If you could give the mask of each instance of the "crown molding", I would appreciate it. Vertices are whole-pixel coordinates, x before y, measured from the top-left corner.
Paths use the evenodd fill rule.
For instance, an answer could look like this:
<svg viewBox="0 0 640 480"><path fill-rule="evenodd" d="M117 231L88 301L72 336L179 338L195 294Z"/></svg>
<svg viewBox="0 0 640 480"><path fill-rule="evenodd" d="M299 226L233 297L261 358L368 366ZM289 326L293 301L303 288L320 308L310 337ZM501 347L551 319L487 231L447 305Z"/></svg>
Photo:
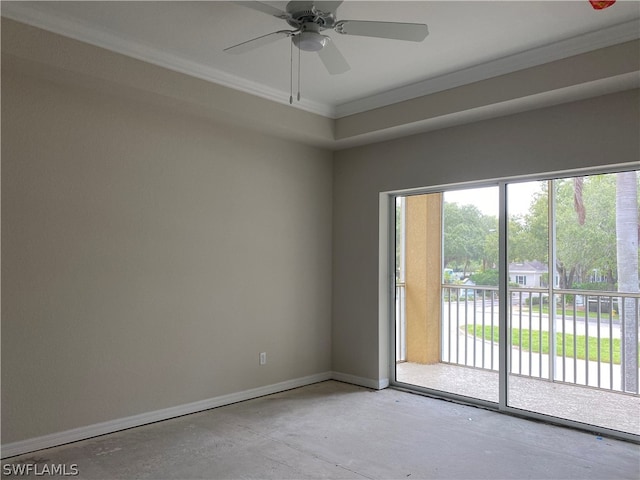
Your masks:
<svg viewBox="0 0 640 480"><path fill-rule="evenodd" d="M634 20L610 27L505 57L401 87L375 95L365 97L338 105L335 109L335 117L340 118L438 92L520 70L540 65L595 50L634 40L640 38L640 20Z"/></svg>
<svg viewBox="0 0 640 480"><path fill-rule="evenodd" d="M7 18L124 55L184 74L283 104L289 104L289 93L248 80L221 70L176 56L140 42L125 38L111 30L74 19L42 12L23 2L0 2L1 15ZM307 99L302 99L292 106L312 113L331 118L335 117L334 107Z"/></svg>
<svg viewBox="0 0 640 480"><path fill-rule="evenodd" d="M598 49L640 38L640 20L634 20L543 46L415 83L337 105L329 105L303 98L300 102L296 102L293 107L333 119L340 118L487 79ZM0 8L2 16L131 57L162 67L279 103L288 105L289 93L263 85L197 62L187 60L133 40L124 38L120 35L103 27L98 28L78 20L42 12L24 2L0 2Z"/></svg>

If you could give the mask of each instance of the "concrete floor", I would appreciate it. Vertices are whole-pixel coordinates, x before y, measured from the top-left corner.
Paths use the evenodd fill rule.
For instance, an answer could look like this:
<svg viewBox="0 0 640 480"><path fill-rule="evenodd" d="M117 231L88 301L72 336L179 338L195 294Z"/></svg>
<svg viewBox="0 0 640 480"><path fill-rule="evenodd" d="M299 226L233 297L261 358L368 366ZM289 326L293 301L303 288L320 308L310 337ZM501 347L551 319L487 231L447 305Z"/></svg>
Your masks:
<svg viewBox="0 0 640 480"><path fill-rule="evenodd" d="M77 465L78 478L97 479L163 478L184 479L360 479L509 479L640 479L640 446L590 434L390 389L375 391L333 381L327 381L309 386L35 453L5 460L2 465L24 463Z"/></svg>

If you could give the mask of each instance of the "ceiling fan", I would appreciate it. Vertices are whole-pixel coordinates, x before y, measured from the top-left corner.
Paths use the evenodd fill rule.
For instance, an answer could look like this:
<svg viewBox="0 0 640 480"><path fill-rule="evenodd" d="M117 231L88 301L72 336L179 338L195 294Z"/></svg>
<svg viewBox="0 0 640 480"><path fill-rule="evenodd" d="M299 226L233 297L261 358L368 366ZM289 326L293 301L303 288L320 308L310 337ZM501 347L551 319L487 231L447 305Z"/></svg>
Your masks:
<svg viewBox="0 0 640 480"><path fill-rule="evenodd" d="M293 45L304 51L317 52L329 74L341 74L351 69L348 62L333 43L330 37L320 32L331 29L340 34L374 37L419 42L423 41L429 33L425 24L378 21L338 20L335 13L343 1L289 1L284 11L265 3L256 1L241 1L235 3L273 16L286 21L294 30L281 30L258 37L224 49L227 53L240 54L287 37L291 38Z"/></svg>

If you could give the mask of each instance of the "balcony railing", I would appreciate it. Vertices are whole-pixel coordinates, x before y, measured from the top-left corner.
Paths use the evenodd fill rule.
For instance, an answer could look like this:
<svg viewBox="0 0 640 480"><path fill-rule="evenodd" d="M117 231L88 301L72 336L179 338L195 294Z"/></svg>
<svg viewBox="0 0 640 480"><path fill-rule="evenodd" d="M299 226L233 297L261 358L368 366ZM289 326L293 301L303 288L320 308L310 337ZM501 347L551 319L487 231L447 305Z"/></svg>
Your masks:
<svg viewBox="0 0 640 480"><path fill-rule="evenodd" d="M638 396L638 360L632 361L634 356L638 356L638 328L640 321L640 294L578 290L554 290L550 298L549 289L535 288L509 288L508 322L510 347L508 351L511 374L634 394ZM475 368L498 371L499 361L499 300L497 287L442 284L441 333L441 362ZM405 284L396 284L396 358L399 363L406 360Z"/></svg>

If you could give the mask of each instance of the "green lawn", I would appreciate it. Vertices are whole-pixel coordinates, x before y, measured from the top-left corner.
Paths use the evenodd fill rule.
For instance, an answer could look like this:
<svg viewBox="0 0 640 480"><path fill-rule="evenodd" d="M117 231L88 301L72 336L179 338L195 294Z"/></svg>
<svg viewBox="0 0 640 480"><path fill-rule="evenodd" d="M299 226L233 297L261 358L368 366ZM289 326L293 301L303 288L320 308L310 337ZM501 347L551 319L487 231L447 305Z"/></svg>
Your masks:
<svg viewBox="0 0 640 480"><path fill-rule="evenodd" d="M549 355L549 332L543 331L541 336L539 331L532 331L530 336L529 330L514 329L512 331L512 345L525 351L540 352L540 344L542 343L541 353ZM565 334L564 345L561 333L556 333L556 354L560 356L566 351L566 356L574 357L574 334ZM579 359L586 359L586 344L584 335L576 335L575 340L575 356ZM611 346L610 338L600 338L600 361L609 363ZM598 345L597 338L590 336L588 343L589 360L598 361ZM484 339L499 342L499 330L497 326L484 326ZM620 364L621 350L620 339L613 339L613 364ZM481 326L475 326L475 337L482 337L483 331ZM474 335L474 325L466 325L467 334Z"/></svg>

